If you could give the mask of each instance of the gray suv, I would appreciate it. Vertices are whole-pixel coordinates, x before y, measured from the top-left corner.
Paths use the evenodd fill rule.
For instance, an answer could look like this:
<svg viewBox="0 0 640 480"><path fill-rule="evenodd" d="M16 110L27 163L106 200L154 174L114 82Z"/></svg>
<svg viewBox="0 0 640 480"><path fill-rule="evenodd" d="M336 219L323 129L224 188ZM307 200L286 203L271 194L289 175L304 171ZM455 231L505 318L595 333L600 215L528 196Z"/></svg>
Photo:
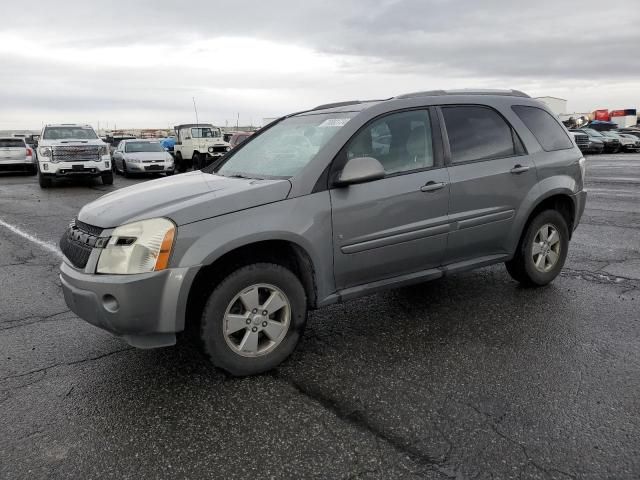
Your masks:
<svg viewBox="0 0 640 480"><path fill-rule="evenodd" d="M503 261L514 280L531 287L550 283L563 268L570 238L585 208L584 159L564 128L544 105L517 91L429 91L402 95L385 100L329 104L281 118L256 133L218 162L205 169L117 190L83 207L59 242L65 256L60 275L66 302L81 318L120 337L136 347L149 348L175 344L178 331L193 330L213 364L235 375L255 374L275 367L293 351L304 330L308 310L366 295L384 289L426 281Z"/></svg>

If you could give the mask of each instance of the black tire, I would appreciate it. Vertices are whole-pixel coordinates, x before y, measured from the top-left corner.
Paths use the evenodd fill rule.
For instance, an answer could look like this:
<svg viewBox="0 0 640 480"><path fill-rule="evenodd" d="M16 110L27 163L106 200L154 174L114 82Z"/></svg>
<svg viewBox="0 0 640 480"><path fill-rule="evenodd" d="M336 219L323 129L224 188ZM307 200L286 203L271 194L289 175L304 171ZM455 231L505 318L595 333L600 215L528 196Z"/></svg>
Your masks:
<svg viewBox="0 0 640 480"><path fill-rule="evenodd" d="M30 167L27 170L27 174L32 176L37 174L38 172L38 170L36 166L35 165Z"/></svg>
<svg viewBox="0 0 640 480"><path fill-rule="evenodd" d="M171 176L175 173L174 172L173 170L169 171L166 171L165 174L167 176Z"/></svg>
<svg viewBox="0 0 640 480"><path fill-rule="evenodd" d="M114 177L112 172L110 171L107 173L103 173L101 176L102 183L105 185L112 185L114 180Z"/></svg>
<svg viewBox="0 0 640 480"><path fill-rule="evenodd" d="M557 277L562 269L567 256L569 241L569 230L565 219L561 213L556 210L546 210L537 214L529 224L520 241L513 259L504 263L512 278L525 286L536 287L547 285ZM534 263L533 252L534 240L540 229L547 224L551 225L559 233L559 251L557 261L549 271L544 272L539 270Z"/></svg>
<svg viewBox="0 0 640 480"><path fill-rule="evenodd" d="M50 188L52 185L52 179L44 176L39 170L38 172L38 179L40 187L44 189L45 188Z"/></svg>
<svg viewBox="0 0 640 480"><path fill-rule="evenodd" d="M174 161L175 169L179 172L181 173L186 171L183 158L180 152L176 152L174 155Z"/></svg>
<svg viewBox="0 0 640 480"><path fill-rule="evenodd" d="M201 155L195 152L194 152L192 156L192 166L193 170L198 170L201 168L202 168L200 164L201 164Z"/></svg>
<svg viewBox="0 0 640 480"><path fill-rule="evenodd" d="M305 291L298 278L288 269L280 265L268 263L257 263L240 268L229 275L214 288L207 301L202 314L200 326L200 339L203 350L214 365L235 376L255 375L272 369L281 363L292 353L303 333L307 315L307 303ZM231 348L225 339L224 326L224 319L227 308L235 296L247 288L257 284L268 284L277 287L288 299L290 306L290 324L287 332L275 349L260 356L252 357L242 356Z"/></svg>
<svg viewBox="0 0 640 480"><path fill-rule="evenodd" d="M122 166L122 173L123 177L128 178L130 177L130 175L126 167L126 161L125 163L123 159Z"/></svg>

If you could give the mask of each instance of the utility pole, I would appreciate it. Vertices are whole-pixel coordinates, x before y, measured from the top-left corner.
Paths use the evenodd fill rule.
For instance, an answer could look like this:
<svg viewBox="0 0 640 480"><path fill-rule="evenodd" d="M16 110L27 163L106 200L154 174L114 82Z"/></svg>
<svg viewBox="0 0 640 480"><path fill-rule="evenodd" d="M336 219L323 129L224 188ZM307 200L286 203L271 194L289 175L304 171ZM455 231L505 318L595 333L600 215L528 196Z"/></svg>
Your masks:
<svg viewBox="0 0 640 480"><path fill-rule="evenodd" d="M196 120L196 125L199 125L199 122L197 109L195 99L195 97L192 97L195 114Z"/></svg>
<svg viewBox="0 0 640 480"><path fill-rule="evenodd" d="M237 115L236 130L240 129L239 128L239 113L238 111Z"/></svg>

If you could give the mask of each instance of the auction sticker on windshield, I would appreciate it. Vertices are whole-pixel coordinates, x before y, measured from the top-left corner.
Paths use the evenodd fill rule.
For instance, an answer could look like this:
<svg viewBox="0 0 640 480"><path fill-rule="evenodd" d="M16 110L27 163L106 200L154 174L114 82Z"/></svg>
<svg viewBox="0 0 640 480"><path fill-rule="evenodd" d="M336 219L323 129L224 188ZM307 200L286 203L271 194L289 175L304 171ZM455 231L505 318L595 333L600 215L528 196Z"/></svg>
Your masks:
<svg viewBox="0 0 640 480"><path fill-rule="evenodd" d="M337 118L335 119L327 119L323 121L319 126L318 124L318 128L325 127L341 127L345 125L349 120L349 118Z"/></svg>

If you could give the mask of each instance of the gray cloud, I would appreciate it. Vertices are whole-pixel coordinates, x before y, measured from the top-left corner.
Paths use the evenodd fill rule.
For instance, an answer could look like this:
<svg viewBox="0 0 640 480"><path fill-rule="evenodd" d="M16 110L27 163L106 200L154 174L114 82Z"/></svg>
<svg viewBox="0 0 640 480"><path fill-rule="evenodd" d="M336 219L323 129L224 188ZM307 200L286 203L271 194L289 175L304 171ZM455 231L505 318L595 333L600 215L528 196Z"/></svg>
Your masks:
<svg viewBox="0 0 640 480"><path fill-rule="evenodd" d="M34 0L27 9L16 2L3 6L5 17L0 32L44 43L49 47L79 49L153 47L159 61L150 67L129 66L120 69L101 65L99 59L80 59L68 64L35 57L16 44L12 54L1 57L0 82L0 129L12 121L33 122L37 117L90 112L132 123L160 120L160 124L188 114L191 96L197 96L206 114L218 121L235 116L235 112L258 118L349 97L384 96L422 88L470 86L529 88L536 94L568 95L575 109L640 105L640 66L637 28L640 23L640 10L633 0L618 1L613 8L593 0L518 2L503 0L409 0L301 2L297 0L234 3L196 0L183 4L163 0L101 3L71 0L60 2ZM184 65L163 64L162 58L174 49L223 37L245 37L303 47L335 60L337 68L329 72L321 66L292 75L286 72L287 57L251 74L225 68L225 58L235 54L232 48L206 60L222 65L214 74L196 64Z"/></svg>

